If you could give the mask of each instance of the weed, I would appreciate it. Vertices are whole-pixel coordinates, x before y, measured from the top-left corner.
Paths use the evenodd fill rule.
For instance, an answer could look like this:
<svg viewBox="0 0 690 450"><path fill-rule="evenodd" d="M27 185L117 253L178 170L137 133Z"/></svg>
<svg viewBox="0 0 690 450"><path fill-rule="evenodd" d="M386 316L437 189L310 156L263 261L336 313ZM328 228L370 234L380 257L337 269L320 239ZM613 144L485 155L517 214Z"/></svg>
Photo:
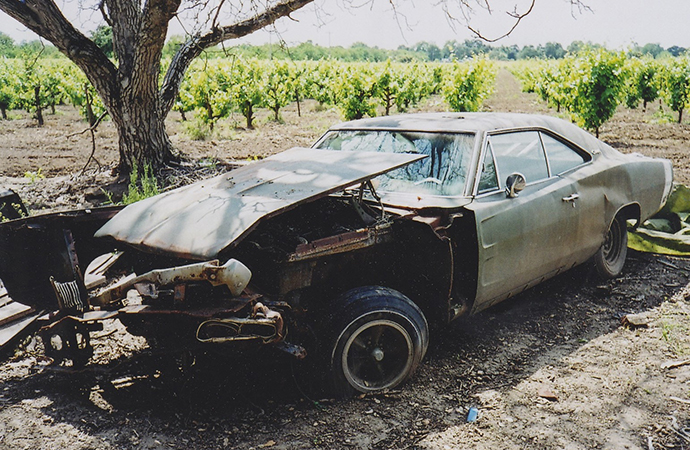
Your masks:
<svg viewBox="0 0 690 450"><path fill-rule="evenodd" d="M144 166L144 172L140 178L138 167L135 163L130 174L130 182L128 186L128 192L123 194L122 203L126 205L160 194L158 183L153 173L152 167L148 164Z"/></svg>
<svg viewBox="0 0 690 450"><path fill-rule="evenodd" d="M217 159L213 157L209 157L207 158L203 158L198 162L201 166L210 168L211 170L216 171L218 162L218 159Z"/></svg>
<svg viewBox="0 0 690 450"><path fill-rule="evenodd" d="M105 204L103 205L114 205L118 202L115 202L113 198L113 194L110 192L109 192L102 188L100 188L101 192L107 197L107 201L103 203Z"/></svg>
<svg viewBox="0 0 690 450"><path fill-rule="evenodd" d="M183 128L184 132L191 140L198 141L203 141L209 138L211 134L211 130L208 124L199 119L195 118L194 120L189 120L183 123Z"/></svg>
<svg viewBox="0 0 690 450"><path fill-rule="evenodd" d="M30 184L34 184L37 180L44 179L45 177L42 172L42 168L39 168L36 172L30 171L25 172L23 177L29 179L30 183Z"/></svg>
<svg viewBox="0 0 690 450"><path fill-rule="evenodd" d="M662 124L675 123L676 121L674 117L668 112L663 111L665 110L659 109L653 115L652 123Z"/></svg>
<svg viewBox="0 0 690 450"><path fill-rule="evenodd" d="M671 315L667 315L661 323L661 330L662 338L669 346L672 352L679 356L685 355L689 353L690 349L687 344L687 336L688 328L680 318L674 317Z"/></svg>

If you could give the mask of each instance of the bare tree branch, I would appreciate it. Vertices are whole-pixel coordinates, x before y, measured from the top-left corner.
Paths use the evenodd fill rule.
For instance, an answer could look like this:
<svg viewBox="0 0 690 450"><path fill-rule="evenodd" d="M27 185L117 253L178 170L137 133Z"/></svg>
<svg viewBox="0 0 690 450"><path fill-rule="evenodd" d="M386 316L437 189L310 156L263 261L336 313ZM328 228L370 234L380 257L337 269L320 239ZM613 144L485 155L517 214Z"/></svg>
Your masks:
<svg viewBox="0 0 690 450"><path fill-rule="evenodd" d="M488 42L496 42L512 34L523 19L532 13L535 7L536 0L532 0L524 12L518 12L518 8L515 4L513 11L506 11L506 14L514 21L507 31L496 38L489 38L472 25L475 8L486 10L489 15L496 11L492 8L490 0L457 0L438 0L437 4L443 8L450 26L454 28L454 25L460 23L478 38ZM574 17L576 9L580 13L593 10L584 2L587 0L566 0L570 3L571 9L571 13ZM452 5L456 6L463 18L455 17L451 10Z"/></svg>
<svg viewBox="0 0 690 450"><path fill-rule="evenodd" d="M248 19L226 26L216 27L206 34L191 36L182 46L174 56L165 77L161 91L161 112L164 116L172 108L179 89L180 83L190 63L206 49L231 39L242 37L272 24L281 17L288 17L293 12L313 2L315 0L283 0Z"/></svg>
<svg viewBox="0 0 690 450"><path fill-rule="evenodd" d="M526 17L532 12L536 2L536 0L532 0L530 5L528 9L523 13L517 13L517 5L512 12L507 12L507 14L515 20L511 28L507 32L500 36L495 38L488 38L485 36L478 30L474 28L468 23L467 28L479 38L487 42L495 42L504 38L510 35L515 30L522 20ZM488 6L488 0L487 2L487 8Z"/></svg>

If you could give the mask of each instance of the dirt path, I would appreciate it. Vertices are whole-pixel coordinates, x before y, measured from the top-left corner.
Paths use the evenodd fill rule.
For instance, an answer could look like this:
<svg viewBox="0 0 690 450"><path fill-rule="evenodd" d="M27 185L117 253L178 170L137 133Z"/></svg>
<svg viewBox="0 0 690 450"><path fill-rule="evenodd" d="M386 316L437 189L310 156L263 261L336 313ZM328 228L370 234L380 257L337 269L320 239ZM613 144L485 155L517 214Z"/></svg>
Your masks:
<svg viewBox="0 0 690 450"><path fill-rule="evenodd" d="M303 368L288 361L261 363L275 358L231 358L202 354L182 373L175 355L152 355L141 340L124 333L117 323L112 323L94 339L97 363L84 373L72 373L47 365L31 342L0 367L0 449L168 449L172 448L379 449L395 448L558 449L687 448L690 444L672 428L690 426L690 364L665 368L668 361L684 362L690 355L689 287L690 261L632 253L622 278L606 282L598 281L588 267L580 267L467 320L462 320L433 335L428 355L417 375L399 391L338 402L323 397L303 373ZM670 156L679 167L677 178L686 179L687 125L650 123L651 113L624 111L603 128L603 138L625 151L637 151ZM486 105L494 111L549 112L534 96L523 94L508 72L500 72L496 94ZM278 146L292 140L286 127L266 124L266 142L275 139ZM620 317L628 313L642 313L649 324L633 329L621 326ZM218 156L226 158L234 142L217 141ZM321 132L315 124L313 130L301 131L294 139L306 141ZM313 112L312 124L333 119L336 113ZM464 422L470 405L479 408L479 419L474 423ZM37 180L26 192L49 184L48 180ZM8 151L4 135L0 133L0 153ZM439 103L431 103L429 109L440 108ZM273 128L282 138L268 134Z"/></svg>

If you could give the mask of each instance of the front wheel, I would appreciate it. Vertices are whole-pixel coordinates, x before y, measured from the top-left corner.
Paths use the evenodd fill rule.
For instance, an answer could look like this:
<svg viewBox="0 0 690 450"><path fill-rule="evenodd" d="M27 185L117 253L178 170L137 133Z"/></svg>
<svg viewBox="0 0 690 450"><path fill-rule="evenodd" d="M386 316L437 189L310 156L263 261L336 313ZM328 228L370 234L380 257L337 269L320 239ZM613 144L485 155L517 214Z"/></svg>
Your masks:
<svg viewBox="0 0 690 450"><path fill-rule="evenodd" d="M331 329L335 334L330 361L334 384L338 395L349 396L356 393L370 393L398 386L413 374L425 354L428 344L428 325L421 310L408 298L399 292L386 288L373 286L360 288L349 291L339 298L331 322Z"/></svg>
<svg viewBox="0 0 690 450"><path fill-rule="evenodd" d="M602 246L594 256L594 261L597 272L600 277L607 279L617 277L622 272L625 262L627 254L627 243L628 241L626 221L618 215L613 221L606 235L605 240Z"/></svg>

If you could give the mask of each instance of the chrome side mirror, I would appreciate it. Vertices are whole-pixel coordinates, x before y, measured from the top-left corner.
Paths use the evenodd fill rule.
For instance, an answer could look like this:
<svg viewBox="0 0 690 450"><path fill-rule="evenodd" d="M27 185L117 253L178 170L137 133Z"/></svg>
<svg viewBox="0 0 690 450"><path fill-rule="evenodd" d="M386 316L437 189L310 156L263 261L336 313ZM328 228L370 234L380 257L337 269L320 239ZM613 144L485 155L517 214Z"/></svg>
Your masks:
<svg viewBox="0 0 690 450"><path fill-rule="evenodd" d="M506 180L506 196L509 198L514 198L518 196L521 191L525 188L526 184L526 180L524 176L520 173L516 172L508 176Z"/></svg>

